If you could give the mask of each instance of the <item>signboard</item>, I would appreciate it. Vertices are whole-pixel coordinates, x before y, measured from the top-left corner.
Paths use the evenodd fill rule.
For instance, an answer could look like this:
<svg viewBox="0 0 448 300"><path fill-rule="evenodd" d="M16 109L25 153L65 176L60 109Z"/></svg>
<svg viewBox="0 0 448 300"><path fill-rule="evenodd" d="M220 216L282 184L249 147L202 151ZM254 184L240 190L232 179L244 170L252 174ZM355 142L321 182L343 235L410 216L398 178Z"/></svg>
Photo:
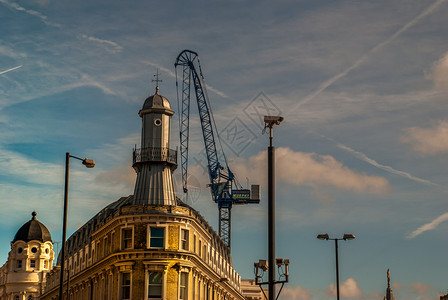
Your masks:
<svg viewBox="0 0 448 300"><path fill-rule="evenodd" d="M234 190L232 191L233 199L237 201L245 200L246 201L250 199L250 190L248 189L244 189L240 190Z"/></svg>

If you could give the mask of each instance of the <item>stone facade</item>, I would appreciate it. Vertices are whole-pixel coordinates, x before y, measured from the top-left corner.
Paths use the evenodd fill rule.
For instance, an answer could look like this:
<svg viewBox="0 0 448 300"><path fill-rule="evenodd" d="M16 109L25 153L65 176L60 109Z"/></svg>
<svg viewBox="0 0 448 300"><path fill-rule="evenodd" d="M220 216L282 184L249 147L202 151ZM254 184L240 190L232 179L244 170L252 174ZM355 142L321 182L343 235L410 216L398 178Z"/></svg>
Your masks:
<svg viewBox="0 0 448 300"><path fill-rule="evenodd" d="M132 196L121 199L110 205L117 207L113 212L108 206L69 238L69 258L66 262L69 267L69 289L70 299L108 299L112 300L125 299L165 299L169 300L182 299L245 299L240 288L241 279L232 266L230 252L220 238L197 211L179 201L177 206L160 206L132 205ZM49 273L45 293L41 299L58 299L58 291L60 270L57 266ZM157 287L151 291L154 281ZM159 280L151 281L155 275ZM68 290L65 285L64 294ZM153 293L154 297L150 297L149 293Z"/></svg>
<svg viewBox="0 0 448 300"><path fill-rule="evenodd" d="M24 225L18 232L13 242L11 242L11 250L9 253L7 262L0 268L0 300L37 300L44 290L46 275L52 269L54 257L53 246L48 230L39 222L35 218L36 214L33 212L33 219ZM42 225L47 237L43 237L42 232L38 232Z"/></svg>

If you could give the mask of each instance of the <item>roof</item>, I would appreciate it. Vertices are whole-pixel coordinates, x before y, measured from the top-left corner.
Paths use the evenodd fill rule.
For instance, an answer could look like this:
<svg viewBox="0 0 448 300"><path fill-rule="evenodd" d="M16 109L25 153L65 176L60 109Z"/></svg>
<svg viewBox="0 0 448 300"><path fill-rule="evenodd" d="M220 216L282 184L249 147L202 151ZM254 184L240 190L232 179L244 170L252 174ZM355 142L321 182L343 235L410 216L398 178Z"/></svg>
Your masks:
<svg viewBox="0 0 448 300"><path fill-rule="evenodd" d="M163 96L158 93L158 88L157 86L156 94L152 95L147 98L146 99L141 110L139 111L139 115L141 116L147 113L152 112L167 113L171 115L175 113L171 110L171 106L169 100Z"/></svg>
<svg viewBox="0 0 448 300"><path fill-rule="evenodd" d="M67 242L69 253L74 253L91 242L93 233L99 228L116 216L128 214L153 213L159 214L170 213L159 210L151 210L152 206L142 205L133 205L133 194L126 197L122 197L116 201L110 204L101 210L86 223L68 238ZM211 243L214 243L217 248L221 248L231 263L230 250L219 236L208 223L201 214L190 206L183 202L178 198L176 197L177 205L185 208L189 210L192 216L194 216L199 223L209 232L212 237ZM122 211L123 208L128 206L139 207L142 209L126 212ZM57 264L60 265L61 258L58 254Z"/></svg>
<svg viewBox="0 0 448 300"><path fill-rule="evenodd" d="M37 220L36 217L37 214L34 210L32 213L32 219L23 225L17 232L12 242L21 241L27 242L35 240L42 242L52 241L50 233L46 226Z"/></svg>

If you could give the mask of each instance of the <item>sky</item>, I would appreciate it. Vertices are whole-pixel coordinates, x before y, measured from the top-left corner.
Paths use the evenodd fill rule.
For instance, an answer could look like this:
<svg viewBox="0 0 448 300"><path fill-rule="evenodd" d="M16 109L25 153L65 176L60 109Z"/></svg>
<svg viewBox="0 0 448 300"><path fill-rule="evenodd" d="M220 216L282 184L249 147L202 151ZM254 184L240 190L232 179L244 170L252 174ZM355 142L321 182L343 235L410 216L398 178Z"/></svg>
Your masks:
<svg viewBox="0 0 448 300"><path fill-rule="evenodd" d="M356 240L338 242L342 299L383 299L387 285L386 271L390 268L393 291L396 299L429 300L447 292L448 204L448 160L448 40L446 36L448 5L447 0L303 1L134 1L0 0L0 226L0 259L5 263L15 232L37 211L37 218L50 229L57 251L61 240L65 153L95 159L95 169L86 169L75 159L70 164L69 233L73 232L109 203L133 193L135 173L131 167L132 150L139 142L141 123L138 112L147 96L155 93L154 74L160 72L160 93L169 99L176 114L172 121L171 148L178 147L178 105L174 64L177 55L185 48L198 52L208 89L211 106L230 167L242 185L260 184L262 196L260 205L237 206L232 209L232 255L234 266L242 278L253 279L253 262L267 258L267 157L268 135L263 133L262 115L282 115L285 121L274 128L274 144L276 148L276 256L290 259L290 281L282 291L280 299L320 300L335 299L335 258L333 242L315 239L318 233L327 233L335 239L352 232ZM191 114L190 163L190 194L186 198L177 184L177 195L195 208L217 229L219 212L206 187L204 149L197 111L193 106ZM174 178L180 182L178 169Z"/></svg>

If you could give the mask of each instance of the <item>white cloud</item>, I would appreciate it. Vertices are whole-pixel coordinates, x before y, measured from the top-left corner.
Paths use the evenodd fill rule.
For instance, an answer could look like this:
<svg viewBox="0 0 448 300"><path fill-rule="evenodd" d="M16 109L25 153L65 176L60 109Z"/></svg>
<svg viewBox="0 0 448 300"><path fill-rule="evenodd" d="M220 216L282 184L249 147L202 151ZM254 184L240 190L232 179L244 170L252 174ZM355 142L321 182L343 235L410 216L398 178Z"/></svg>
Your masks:
<svg viewBox="0 0 448 300"><path fill-rule="evenodd" d="M448 92L448 52L446 53L445 53L443 57L438 60L433 66L432 71L433 80L436 88L443 91Z"/></svg>
<svg viewBox="0 0 448 300"><path fill-rule="evenodd" d="M389 182L385 178L378 176L370 176L364 173L360 173L350 169L330 155L323 155L312 153L295 152L288 148L278 148L276 151L276 175L278 180L294 185L306 185L314 187L323 186L327 186L343 190L353 191L362 193L381 194L387 193L390 189ZM258 182L262 183L267 181L267 154L265 150L251 157L247 160L239 158L233 166L234 171L241 178L250 178L252 182Z"/></svg>
<svg viewBox="0 0 448 300"><path fill-rule="evenodd" d="M46 16L39 12L34 10L28 9L25 8L16 3L13 3L6 0L0 0L0 3L2 3L18 11L23 12L29 15L31 15L37 17L43 22L47 25L59 27L60 25L49 22L47 16Z"/></svg>
<svg viewBox="0 0 448 300"><path fill-rule="evenodd" d="M308 300L312 299L312 296L311 291L299 285L298 285L293 287L291 286L286 286L282 291L280 295L280 299L297 300Z"/></svg>
<svg viewBox="0 0 448 300"><path fill-rule="evenodd" d="M431 128L412 127L407 129L401 137L401 142L411 144L413 150L423 155L432 155L443 154L448 153L448 121L439 121L437 125Z"/></svg>
<svg viewBox="0 0 448 300"><path fill-rule="evenodd" d="M136 174L134 170L128 165L120 165L122 166L113 167L100 173L95 177L95 181L100 185L109 187L111 189L116 189L118 193L124 190L129 190L131 191L135 183Z"/></svg>
<svg viewBox="0 0 448 300"><path fill-rule="evenodd" d="M92 41L97 43L104 47L104 49L113 53L118 53L122 51L123 49L124 48L115 42L108 40L97 38L98 37L88 36L82 33L81 37L89 41Z"/></svg>
<svg viewBox="0 0 448 300"><path fill-rule="evenodd" d="M446 221L448 221L448 212L446 213L445 213L428 223L423 225L408 235L408 238L411 239L416 237L424 232L428 231L433 230L439 226L442 223Z"/></svg>
<svg viewBox="0 0 448 300"><path fill-rule="evenodd" d="M342 298L353 299L360 299L363 294L363 292L354 278L348 278L340 284L340 295ZM336 289L335 284L332 283L327 289L326 293L330 296L335 297L336 295Z"/></svg>
<svg viewBox="0 0 448 300"><path fill-rule="evenodd" d="M61 171L61 166L53 164L41 162L25 156L15 152L9 151L5 149L1 149L0 154L0 174L11 178L15 178L30 183L45 184L49 184L51 185L60 183L60 177L63 173Z"/></svg>

